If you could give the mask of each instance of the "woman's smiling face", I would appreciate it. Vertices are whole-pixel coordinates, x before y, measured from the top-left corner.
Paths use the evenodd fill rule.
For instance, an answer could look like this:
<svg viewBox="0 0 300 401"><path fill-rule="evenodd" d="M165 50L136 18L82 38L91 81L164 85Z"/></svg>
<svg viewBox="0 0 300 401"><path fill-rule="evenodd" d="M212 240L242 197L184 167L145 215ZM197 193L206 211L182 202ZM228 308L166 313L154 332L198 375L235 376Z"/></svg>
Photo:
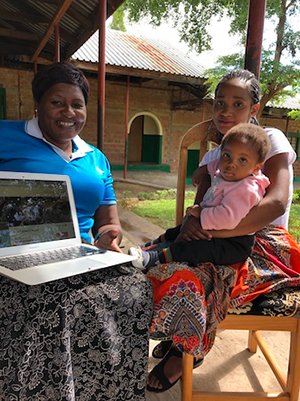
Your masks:
<svg viewBox="0 0 300 401"><path fill-rule="evenodd" d="M75 85L63 83L57 83L47 90L42 97L38 105L38 123L45 139L51 143L63 149L68 145L73 138L80 133L85 124L86 118L86 108L84 96L80 88Z"/></svg>
<svg viewBox="0 0 300 401"><path fill-rule="evenodd" d="M238 78L235 78L221 84L216 94L213 111L213 120L219 132L226 134L230 128L240 123L248 123L251 117L256 115L259 108L259 103L254 104L250 95L248 85L246 82Z"/></svg>

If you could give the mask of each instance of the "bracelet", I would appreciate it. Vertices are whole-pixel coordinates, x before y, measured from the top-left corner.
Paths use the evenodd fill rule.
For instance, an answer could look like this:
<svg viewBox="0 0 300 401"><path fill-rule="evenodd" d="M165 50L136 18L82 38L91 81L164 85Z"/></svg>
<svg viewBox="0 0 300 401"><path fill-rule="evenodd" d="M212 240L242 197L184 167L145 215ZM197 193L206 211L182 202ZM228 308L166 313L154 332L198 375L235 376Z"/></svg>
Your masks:
<svg viewBox="0 0 300 401"><path fill-rule="evenodd" d="M99 231L94 238L94 244L103 234L103 232Z"/></svg>
<svg viewBox="0 0 300 401"><path fill-rule="evenodd" d="M112 228L116 228L114 227L110 227L107 225L108 226L103 226L107 228L103 230L105 231L98 231L94 238L94 243L101 238L101 236L108 232ZM122 232L120 227L115 227L119 230L117 238L118 239L118 243L120 243L122 239Z"/></svg>

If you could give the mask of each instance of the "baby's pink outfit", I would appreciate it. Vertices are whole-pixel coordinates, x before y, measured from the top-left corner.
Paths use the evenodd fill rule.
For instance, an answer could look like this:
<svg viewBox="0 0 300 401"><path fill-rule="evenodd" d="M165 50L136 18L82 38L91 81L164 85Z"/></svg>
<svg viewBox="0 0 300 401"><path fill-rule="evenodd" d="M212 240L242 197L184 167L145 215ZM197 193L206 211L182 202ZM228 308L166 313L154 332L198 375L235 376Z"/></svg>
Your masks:
<svg viewBox="0 0 300 401"><path fill-rule="evenodd" d="M234 229L238 224L248 213L252 207L258 204L264 195L266 187L270 184L269 179L260 172L256 175L252 175L238 181L233 182L224 180L221 176L218 167L219 159L208 163L207 167L209 174L214 177L211 185L205 194L200 205L202 209L200 217L202 229L209 230Z"/></svg>

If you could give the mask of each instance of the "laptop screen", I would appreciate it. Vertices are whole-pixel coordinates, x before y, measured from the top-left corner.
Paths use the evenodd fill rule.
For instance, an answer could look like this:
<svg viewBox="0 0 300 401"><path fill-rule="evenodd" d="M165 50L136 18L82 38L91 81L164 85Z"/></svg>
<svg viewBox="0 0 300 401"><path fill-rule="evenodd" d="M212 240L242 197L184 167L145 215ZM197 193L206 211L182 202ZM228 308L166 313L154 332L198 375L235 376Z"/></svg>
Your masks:
<svg viewBox="0 0 300 401"><path fill-rule="evenodd" d="M75 238L75 233L72 218L67 189L67 185L65 181L49 181L25 179L12 179L0 178L0 248L31 244L35 243L48 242Z"/></svg>

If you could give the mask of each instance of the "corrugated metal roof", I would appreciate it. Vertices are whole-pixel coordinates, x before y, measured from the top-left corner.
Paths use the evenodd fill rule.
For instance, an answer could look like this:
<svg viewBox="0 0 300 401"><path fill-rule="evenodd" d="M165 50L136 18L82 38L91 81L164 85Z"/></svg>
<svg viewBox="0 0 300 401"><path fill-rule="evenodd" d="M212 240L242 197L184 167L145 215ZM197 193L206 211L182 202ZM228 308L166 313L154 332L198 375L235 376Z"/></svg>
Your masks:
<svg viewBox="0 0 300 401"><path fill-rule="evenodd" d="M202 78L206 79L204 73L205 69L199 63L165 41L148 38L106 28L106 48L105 61L107 65L118 66L136 69L161 72L191 77ZM98 63L98 31L97 31L73 54L71 58L75 60L94 63ZM287 97L282 105L271 101L267 102L267 107L270 107L279 109L300 110L300 94L293 97Z"/></svg>
<svg viewBox="0 0 300 401"><path fill-rule="evenodd" d="M197 62L165 41L157 40L140 36L136 36L107 28L106 33L106 50L105 61L108 65L125 67L143 70L155 71L172 74L199 78L203 78L205 69ZM98 63L98 32L94 32L96 33L81 47L72 55L72 59L94 63Z"/></svg>
<svg viewBox="0 0 300 401"><path fill-rule="evenodd" d="M267 107L271 107L280 109L299 110L300 110L300 94L296 94L294 97L287 97L282 104L278 105L280 104L276 103L273 101L272 100L267 103Z"/></svg>
<svg viewBox="0 0 300 401"><path fill-rule="evenodd" d="M31 0L0 0L0 26L1 30L0 43L0 56L10 59L22 60L33 56L39 44L45 36L55 16L59 15L61 18L59 23L61 59L68 59L96 30L99 25L98 17L99 9L99 0L73 0L65 12L60 11L65 0L58 1L53 0L49 1ZM50 60L54 60L55 50L55 35L52 35L40 53L40 57ZM107 19L125 0L107 0Z"/></svg>

